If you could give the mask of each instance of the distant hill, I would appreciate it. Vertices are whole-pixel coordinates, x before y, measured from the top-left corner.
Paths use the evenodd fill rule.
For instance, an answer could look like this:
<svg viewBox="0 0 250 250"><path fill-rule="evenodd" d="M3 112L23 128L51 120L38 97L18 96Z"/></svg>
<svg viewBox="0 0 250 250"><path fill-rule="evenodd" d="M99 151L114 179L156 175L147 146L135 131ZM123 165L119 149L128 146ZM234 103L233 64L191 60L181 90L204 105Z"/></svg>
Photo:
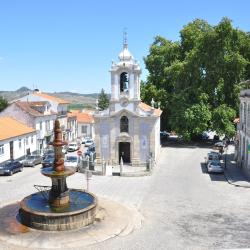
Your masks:
<svg viewBox="0 0 250 250"><path fill-rule="evenodd" d="M88 94L84 94L69 92L57 92L51 93L47 92L45 93L65 100L69 102L74 105L75 104L80 104L80 106L94 107L99 94L97 93ZM22 87L15 91L0 91L0 96L1 96L8 100L8 102L10 102L17 99L22 97L26 95L31 91L29 88L25 87Z"/></svg>

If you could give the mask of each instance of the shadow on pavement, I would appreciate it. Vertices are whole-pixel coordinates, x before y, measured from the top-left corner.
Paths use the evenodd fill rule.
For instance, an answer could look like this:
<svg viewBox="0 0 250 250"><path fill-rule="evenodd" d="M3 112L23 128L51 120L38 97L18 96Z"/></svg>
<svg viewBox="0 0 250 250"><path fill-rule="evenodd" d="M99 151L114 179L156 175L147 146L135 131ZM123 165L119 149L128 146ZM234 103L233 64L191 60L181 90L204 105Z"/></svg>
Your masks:
<svg viewBox="0 0 250 250"><path fill-rule="evenodd" d="M234 182L249 182L249 180L245 174L244 174L242 169L238 166L234 160L234 153L233 153L223 156L225 157L224 160L226 164L225 165L225 174L226 174L229 181Z"/></svg>
<svg viewBox="0 0 250 250"><path fill-rule="evenodd" d="M214 144L214 142L212 141L199 141L185 142L176 138L178 139L172 140L174 139L168 140L170 139L161 139L161 146L164 147L170 147L187 148L198 148L196 147L203 148L212 148Z"/></svg>

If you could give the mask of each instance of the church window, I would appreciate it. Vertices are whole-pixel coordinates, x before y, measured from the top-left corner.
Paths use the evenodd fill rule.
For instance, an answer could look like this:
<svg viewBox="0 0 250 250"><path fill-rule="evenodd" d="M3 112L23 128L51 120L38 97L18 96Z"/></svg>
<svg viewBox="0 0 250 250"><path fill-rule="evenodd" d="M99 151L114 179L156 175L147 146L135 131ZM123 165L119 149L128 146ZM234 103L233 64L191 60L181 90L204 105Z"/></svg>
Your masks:
<svg viewBox="0 0 250 250"><path fill-rule="evenodd" d="M120 132L127 132L128 134L129 128L129 121L127 117L126 116L122 116L120 120Z"/></svg>
<svg viewBox="0 0 250 250"><path fill-rule="evenodd" d="M122 74L121 72L120 79L120 92L125 92L128 88L128 73L124 72Z"/></svg>

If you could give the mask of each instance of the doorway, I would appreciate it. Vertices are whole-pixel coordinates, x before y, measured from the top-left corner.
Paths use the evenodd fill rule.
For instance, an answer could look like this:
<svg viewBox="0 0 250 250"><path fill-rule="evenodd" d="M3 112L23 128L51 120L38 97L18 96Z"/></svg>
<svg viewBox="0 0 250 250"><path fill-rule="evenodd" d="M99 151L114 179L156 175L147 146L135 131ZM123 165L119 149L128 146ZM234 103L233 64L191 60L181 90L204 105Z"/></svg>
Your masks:
<svg viewBox="0 0 250 250"><path fill-rule="evenodd" d="M124 163L131 163L130 156L130 143L128 142L119 142L119 164L120 162L121 156L122 158Z"/></svg>

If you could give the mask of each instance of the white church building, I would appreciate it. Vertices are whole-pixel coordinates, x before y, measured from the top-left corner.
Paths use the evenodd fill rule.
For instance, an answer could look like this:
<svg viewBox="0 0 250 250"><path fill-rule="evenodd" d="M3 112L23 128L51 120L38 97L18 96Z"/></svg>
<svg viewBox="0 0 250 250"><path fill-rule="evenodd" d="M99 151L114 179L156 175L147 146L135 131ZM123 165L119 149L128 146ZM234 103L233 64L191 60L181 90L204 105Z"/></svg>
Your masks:
<svg viewBox="0 0 250 250"><path fill-rule="evenodd" d="M109 108L103 111L96 111L94 115L95 125L95 132L96 152L97 162L104 160L110 164L119 164L121 157L125 164L130 164L133 166L137 166L146 163L151 156L156 161L160 151L160 118L162 111L141 102L140 95L140 78L141 70L139 65L130 52L129 52L126 40L123 45L123 49L119 55L119 63L112 62L111 71L111 98Z"/></svg>

